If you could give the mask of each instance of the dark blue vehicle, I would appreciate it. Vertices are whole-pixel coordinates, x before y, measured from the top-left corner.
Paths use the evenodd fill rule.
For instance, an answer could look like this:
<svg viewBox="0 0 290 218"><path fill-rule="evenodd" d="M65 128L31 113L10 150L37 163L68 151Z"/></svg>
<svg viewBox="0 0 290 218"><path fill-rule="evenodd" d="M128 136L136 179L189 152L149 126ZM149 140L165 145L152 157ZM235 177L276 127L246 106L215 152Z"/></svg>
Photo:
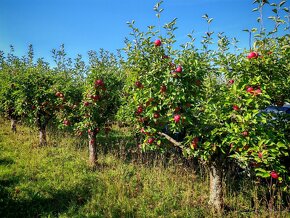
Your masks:
<svg viewBox="0 0 290 218"><path fill-rule="evenodd" d="M286 104L283 106L269 106L265 109L260 112L270 114L272 115L272 119L273 121L275 120L282 124L283 123L287 124L286 123L290 122L290 104Z"/></svg>
<svg viewBox="0 0 290 218"><path fill-rule="evenodd" d="M277 106L269 106L264 110L262 111L267 112L271 112L279 114L279 113L283 113L290 114L290 104L287 104L281 107Z"/></svg>

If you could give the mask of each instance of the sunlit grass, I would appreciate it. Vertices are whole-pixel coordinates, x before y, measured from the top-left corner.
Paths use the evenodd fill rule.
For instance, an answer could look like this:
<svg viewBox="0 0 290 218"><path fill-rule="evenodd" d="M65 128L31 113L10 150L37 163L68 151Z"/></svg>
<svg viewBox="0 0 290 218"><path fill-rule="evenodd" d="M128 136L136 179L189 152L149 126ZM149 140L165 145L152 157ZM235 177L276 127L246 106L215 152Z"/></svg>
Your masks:
<svg viewBox="0 0 290 218"><path fill-rule="evenodd" d="M144 165L137 155L128 160L127 154L121 155L117 151L125 152L125 144L132 140L128 134L118 132L118 130L113 131L108 137L102 136L98 137L103 147L108 146L99 155L99 163L97 168L94 172L88 167L86 143L68 134L64 137L59 134L50 136L48 147L39 147L37 133L26 127L18 126L18 132L14 134L10 132L8 123L0 119L0 217L214 217L208 206L208 179L205 172L197 172L192 168L184 166L176 160L166 164L161 160L154 160ZM254 198L258 191L244 179L237 191L231 188L225 189L226 197L225 201L229 208L223 217L290 217L289 213L284 209L278 212L268 213L265 205Z"/></svg>

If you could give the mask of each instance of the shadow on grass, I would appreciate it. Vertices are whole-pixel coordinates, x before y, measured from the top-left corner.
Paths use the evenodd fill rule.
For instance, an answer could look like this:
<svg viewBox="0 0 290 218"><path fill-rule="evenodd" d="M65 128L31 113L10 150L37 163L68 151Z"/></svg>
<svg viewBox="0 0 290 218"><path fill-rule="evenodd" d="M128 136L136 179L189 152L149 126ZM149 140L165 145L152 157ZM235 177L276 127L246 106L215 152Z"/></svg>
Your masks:
<svg viewBox="0 0 290 218"><path fill-rule="evenodd" d="M15 177L8 180L0 180L0 218L35 217L49 216L52 217L58 217L60 213L73 210L77 211L92 195L87 185L86 180L84 183L72 188L68 190L39 190L50 194L44 196L40 192L32 193L28 193L29 198L24 198L21 194L22 190L16 187L19 182L19 178Z"/></svg>
<svg viewBox="0 0 290 218"><path fill-rule="evenodd" d="M14 163L14 160L10 158L0 158L0 165L10 165Z"/></svg>

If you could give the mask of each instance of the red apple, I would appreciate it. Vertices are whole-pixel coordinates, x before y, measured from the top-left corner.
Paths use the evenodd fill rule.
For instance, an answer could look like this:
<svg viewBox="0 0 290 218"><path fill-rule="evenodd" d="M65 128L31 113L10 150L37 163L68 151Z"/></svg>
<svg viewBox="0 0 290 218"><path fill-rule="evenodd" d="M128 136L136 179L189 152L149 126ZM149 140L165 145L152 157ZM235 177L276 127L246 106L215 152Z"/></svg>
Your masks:
<svg viewBox="0 0 290 218"><path fill-rule="evenodd" d="M70 121L68 120L64 120L63 123L65 126L69 126L70 125Z"/></svg>
<svg viewBox="0 0 290 218"><path fill-rule="evenodd" d="M196 149L198 145L199 140L198 137L195 137L191 144L191 148L194 149Z"/></svg>
<svg viewBox="0 0 290 218"><path fill-rule="evenodd" d="M82 104L87 107L88 106L91 104L87 101L86 101Z"/></svg>
<svg viewBox="0 0 290 218"><path fill-rule="evenodd" d="M258 156L261 160L263 156L262 152L258 152Z"/></svg>
<svg viewBox="0 0 290 218"><path fill-rule="evenodd" d="M100 130L97 126L94 130L95 133L99 133Z"/></svg>
<svg viewBox="0 0 290 218"><path fill-rule="evenodd" d="M174 115L174 121L177 123L180 121L181 117L178 113L177 115Z"/></svg>
<svg viewBox="0 0 290 218"><path fill-rule="evenodd" d="M234 82L234 80L232 78L230 81L229 79L229 84L233 84Z"/></svg>
<svg viewBox="0 0 290 218"><path fill-rule="evenodd" d="M57 91L59 92L56 92L55 96L60 97L61 92Z"/></svg>
<svg viewBox="0 0 290 218"><path fill-rule="evenodd" d="M277 172L275 171L271 171L270 176L274 179L278 179L279 176Z"/></svg>
<svg viewBox="0 0 290 218"><path fill-rule="evenodd" d="M254 89L253 87L247 87L246 91L249 93L253 93Z"/></svg>
<svg viewBox="0 0 290 218"><path fill-rule="evenodd" d="M64 98L64 94L62 93L60 93L59 96L60 98Z"/></svg>
<svg viewBox="0 0 290 218"><path fill-rule="evenodd" d="M145 134L145 131L143 126L140 131L141 133Z"/></svg>
<svg viewBox="0 0 290 218"><path fill-rule="evenodd" d="M158 113L154 113L154 118L156 119L160 117L160 114Z"/></svg>
<svg viewBox="0 0 290 218"><path fill-rule="evenodd" d="M95 102L100 100L101 97L98 95L91 95L91 100L92 98Z"/></svg>
<svg viewBox="0 0 290 218"><path fill-rule="evenodd" d="M164 55L163 54L162 59L168 59L170 57L166 55Z"/></svg>
<svg viewBox="0 0 290 218"><path fill-rule="evenodd" d="M256 52L250 52L247 57L248 59L252 59L253 58L255 59L260 55Z"/></svg>
<svg viewBox="0 0 290 218"><path fill-rule="evenodd" d="M232 109L233 107L233 110L238 111L239 109L239 107L237 105L233 105Z"/></svg>
<svg viewBox="0 0 290 218"><path fill-rule="evenodd" d="M142 83L140 81L136 81L135 84L136 87L138 88L142 88Z"/></svg>
<svg viewBox="0 0 290 218"><path fill-rule="evenodd" d="M103 80L99 79L95 81L95 85L98 86L104 86L104 84Z"/></svg>
<svg viewBox="0 0 290 218"><path fill-rule="evenodd" d="M176 68L175 72L180 73L182 72L182 67L180 65Z"/></svg>
<svg viewBox="0 0 290 218"><path fill-rule="evenodd" d="M161 44L162 44L160 39L157 39L157 41L156 39L154 43L156 47L161 46Z"/></svg>
<svg viewBox="0 0 290 218"><path fill-rule="evenodd" d="M155 138L150 138L146 141L150 144L152 144L155 140Z"/></svg>
<svg viewBox="0 0 290 218"><path fill-rule="evenodd" d="M166 92L167 88L165 85L161 85L160 90L161 94L162 93Z"/></svg>
<svg viewBox="0 0 290 218"><path fill-rule="evenodd" d="M249 133L248 131L244 131L243 133L242 131L242 135L246 137L250 134Z"/></svg>
<svg viewBox="0 0 290 218"><path fill-rule="evenodd" d="M261 95L262 93L261 89L256 89L254 92L255 97L257 95Z"/></svg>
<svg viewBox="0 0 290 218"><path fill-rule="evenodd" d="M142 106L138 106L137 111L138 114L140 114L144 111L143 110Z"/></svg>

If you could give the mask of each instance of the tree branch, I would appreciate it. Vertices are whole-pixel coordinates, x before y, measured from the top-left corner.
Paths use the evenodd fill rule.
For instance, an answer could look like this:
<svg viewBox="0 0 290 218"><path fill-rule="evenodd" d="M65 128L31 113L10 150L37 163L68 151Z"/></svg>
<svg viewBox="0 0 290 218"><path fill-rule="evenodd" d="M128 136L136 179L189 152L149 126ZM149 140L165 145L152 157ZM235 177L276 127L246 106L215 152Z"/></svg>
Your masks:
<svg viewBox="0 0 290 218"><path fill-rule="evenodd" d="M164 133L160 132L158 132L158 134L164 137L169 141L175 146L177 147L181 147L181 143L176 141L176 140L171 137L168 135Z"/></svg>

